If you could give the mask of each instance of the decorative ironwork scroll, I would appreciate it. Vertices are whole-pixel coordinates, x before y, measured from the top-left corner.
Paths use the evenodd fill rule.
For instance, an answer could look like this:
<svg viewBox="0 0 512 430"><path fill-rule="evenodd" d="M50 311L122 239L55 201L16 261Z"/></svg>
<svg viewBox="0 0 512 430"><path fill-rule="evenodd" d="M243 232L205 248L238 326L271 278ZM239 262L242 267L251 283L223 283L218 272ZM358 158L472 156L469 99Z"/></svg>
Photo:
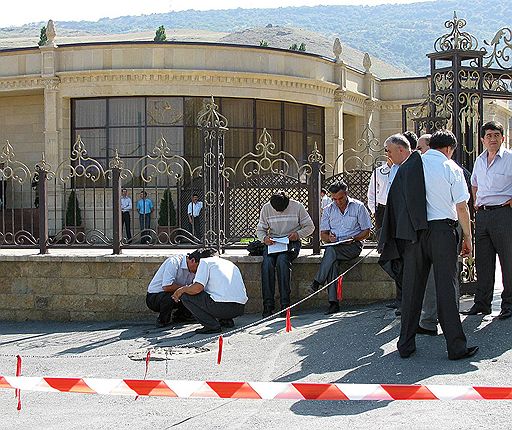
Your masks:
<svg viewBox="0 0 512 430"><path fill-rule="evenodd" d="M453 20L445 22L445 27L449 29L451 28L451 32L440 37L434 42L434 48L436 52L459 50L467 51L472 50L476 50L478 47L478 40L472 35L470 33L461 31L462 28L466 26L466 21L463 19L458 19L455 11L454 13Z"/></svg>
<svg viewBox="0 0 512 430"><path fill-rule="evenodd" d="M512 61L511 57L512 51L512 30L509 28L503 28L497 31L490 43L484 40L484 44L489 48L482 48L485 53L484 57L485 63L485 67L489 68L492 67L496 67L507 70L512 70Z"/></svg>

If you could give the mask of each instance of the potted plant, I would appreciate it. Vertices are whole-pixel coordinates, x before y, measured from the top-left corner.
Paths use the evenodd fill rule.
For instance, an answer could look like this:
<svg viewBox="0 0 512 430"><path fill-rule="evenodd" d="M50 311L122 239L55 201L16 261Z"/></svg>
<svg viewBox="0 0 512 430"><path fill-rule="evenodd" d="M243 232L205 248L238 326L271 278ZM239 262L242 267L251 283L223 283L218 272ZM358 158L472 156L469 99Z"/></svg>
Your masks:
<svg viewBox="0 0 512 430"><path fill-rule="evenodd" d="M82 225L82 219L81 210L79 206L79 202L75 190L72 190L69 195L68 200L65 217L65 229L70 230L76 234L84 231L84 227Z"/></svg>
<svg viewBox="0 0 512 430"><path fill-rule="evenodd" d="M168 187L164 192L163 196L160 202L158 221L158 234L163 233L170 235L174 229L176 225L176 211L172 197L171 192Z"/></svg>

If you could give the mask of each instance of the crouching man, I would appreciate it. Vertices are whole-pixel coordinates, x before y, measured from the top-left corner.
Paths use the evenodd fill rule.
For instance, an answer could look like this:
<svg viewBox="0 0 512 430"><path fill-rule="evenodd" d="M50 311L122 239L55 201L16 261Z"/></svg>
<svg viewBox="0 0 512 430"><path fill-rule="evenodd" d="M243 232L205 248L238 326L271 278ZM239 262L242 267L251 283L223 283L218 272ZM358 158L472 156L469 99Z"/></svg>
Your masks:
<svg viewBox="0 0 512 430"><path fill-rule="evenodd" d="M178 288L171 297L177 302L180 301L204 327L196 330L197 333L204 334L220 333L223 327L230 328L234 326L233 318L240 316L244 313L245 304L248 300L244 283L239 269L230 261L215 256L206 258L201 258L192 284Z"/></svg>

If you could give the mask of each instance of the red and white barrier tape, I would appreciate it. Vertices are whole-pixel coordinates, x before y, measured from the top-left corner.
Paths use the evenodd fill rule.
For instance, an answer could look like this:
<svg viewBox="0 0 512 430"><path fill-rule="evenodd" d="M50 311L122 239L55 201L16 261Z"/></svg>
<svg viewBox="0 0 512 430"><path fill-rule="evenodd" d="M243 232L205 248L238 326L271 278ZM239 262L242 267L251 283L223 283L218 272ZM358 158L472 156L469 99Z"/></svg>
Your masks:
<svg viewBox="0 0 512 430"><path fill-rule="evenodd" d="M231 398L252 399L325 400L368 400L381 401L404 400L512 400L512 387L494 387L427 385L366 384L281 382L237 382L215 381L108 379L92 378L68 378L0 376L0 389L18 389L30 391L59 392L91 394L139 396L157 396L181 398Z"/></svg>

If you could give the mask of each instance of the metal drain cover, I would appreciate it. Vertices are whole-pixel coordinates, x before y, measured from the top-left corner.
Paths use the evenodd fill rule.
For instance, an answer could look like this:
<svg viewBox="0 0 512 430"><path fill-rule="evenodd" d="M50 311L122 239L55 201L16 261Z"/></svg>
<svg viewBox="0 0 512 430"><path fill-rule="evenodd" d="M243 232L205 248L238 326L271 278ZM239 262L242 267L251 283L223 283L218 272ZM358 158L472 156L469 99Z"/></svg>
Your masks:
<svg viewBox="0 0 512 430"><path fill-rule="evenodd" d="M146 360L147 354L150 350L150 360L159 361L170 359L176 359L184 357L201 353L205 353L210 351L210 349L205 347L151 347L153 348L140 349L128 354L128 356L131 360L138 361L142 361Z"/></svg>

